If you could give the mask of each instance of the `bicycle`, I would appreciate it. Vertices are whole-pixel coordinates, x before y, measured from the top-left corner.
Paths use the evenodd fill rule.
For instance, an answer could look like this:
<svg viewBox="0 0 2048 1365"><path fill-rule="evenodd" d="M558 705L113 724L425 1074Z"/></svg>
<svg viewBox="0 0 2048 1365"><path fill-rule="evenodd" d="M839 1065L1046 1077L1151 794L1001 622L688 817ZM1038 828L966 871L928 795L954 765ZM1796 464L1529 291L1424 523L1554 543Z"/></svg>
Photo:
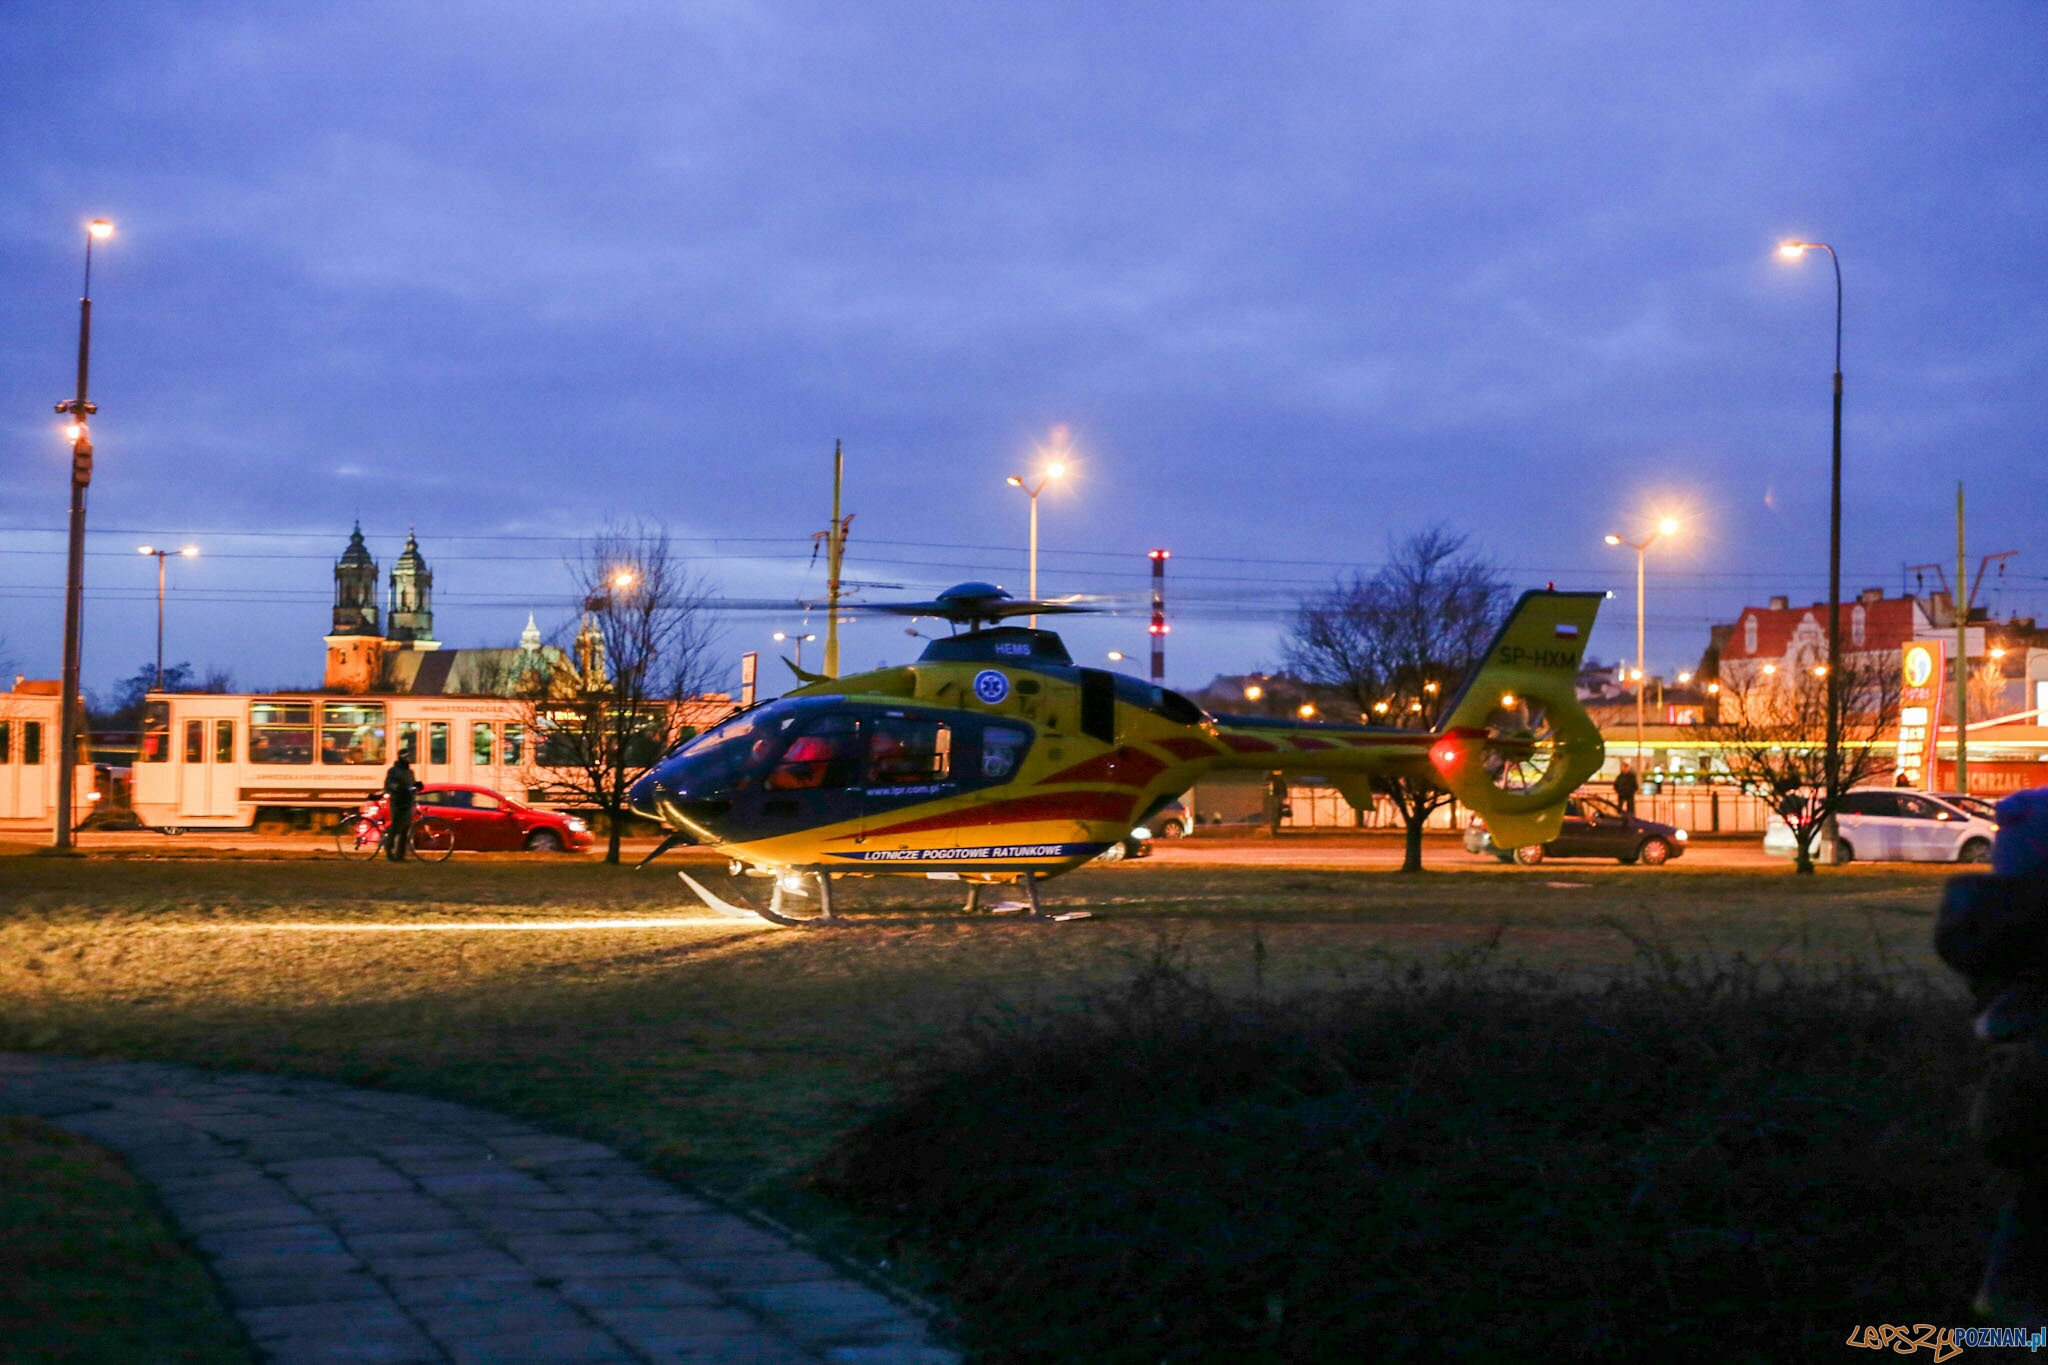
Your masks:
<svg viewBox="0 0 2048 1365"><path fill-rule="evenodd" d="M388 813L380 803L366 803L358 812L340 823L335 830L337 850L345 858L358 861L372 859L387 849L391 832L388 826ZM410 825L410 851L424 862L440 862L452 855L455 845L454 826L448 821L415 808Z"/></svg>

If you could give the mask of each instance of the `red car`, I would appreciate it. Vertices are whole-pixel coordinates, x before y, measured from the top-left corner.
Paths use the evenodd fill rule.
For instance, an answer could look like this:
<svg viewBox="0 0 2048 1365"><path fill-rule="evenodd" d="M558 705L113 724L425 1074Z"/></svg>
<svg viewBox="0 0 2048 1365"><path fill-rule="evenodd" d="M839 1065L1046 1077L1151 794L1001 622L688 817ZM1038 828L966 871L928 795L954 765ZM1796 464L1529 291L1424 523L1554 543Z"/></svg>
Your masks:
<svg viewBox="0 0 2048 1365"><path fill-rule="evenodd" d="M579 818L532 808L484 786L437 783L424 786L417 798L420 813L447 820L455 829L455 849L469 851L528 851L541 852L584 851L593 842L586 823ZM377 803L380 816L386 811L386 798L379 796Z"/></svg>

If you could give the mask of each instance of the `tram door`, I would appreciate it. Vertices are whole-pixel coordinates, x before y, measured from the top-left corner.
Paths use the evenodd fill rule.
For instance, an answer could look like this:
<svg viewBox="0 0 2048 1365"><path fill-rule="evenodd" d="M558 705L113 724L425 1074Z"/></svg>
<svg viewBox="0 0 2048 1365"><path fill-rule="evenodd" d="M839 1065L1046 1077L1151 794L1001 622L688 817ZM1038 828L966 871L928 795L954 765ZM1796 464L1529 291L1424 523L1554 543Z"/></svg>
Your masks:
<svg viewBox="0 0 2048 1365"><path fill-rule="evenodd" d="M180 782L179 787L180 815L187 818L226 817L237 814L238 790L236 751L238 720L228 717L189 717L182 718L179 737Z"/></svg>

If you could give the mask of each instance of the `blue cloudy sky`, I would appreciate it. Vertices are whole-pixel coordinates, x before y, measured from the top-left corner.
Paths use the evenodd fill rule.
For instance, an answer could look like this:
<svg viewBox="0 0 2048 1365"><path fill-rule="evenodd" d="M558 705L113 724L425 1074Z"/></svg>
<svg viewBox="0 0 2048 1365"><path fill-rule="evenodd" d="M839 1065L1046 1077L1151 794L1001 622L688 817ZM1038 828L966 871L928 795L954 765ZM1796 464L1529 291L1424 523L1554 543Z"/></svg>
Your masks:
<svg viewBox="0 0 2048 1365"><path fill-rule="evenodd" d="M120 225L94 258L96 438L85 679L102 688L153 651L155 570L136 544L191 539L205 554L172 567L169 657L229 668L244 686L316 678L335 556L357 516L386 570L412 524L437 574L437 632L451 644L509 643L532 609L551 628L571 609L562 557L607 517L658 520L727 597L792 599L821 590L806 539L827 520L832 440L848 447L849 575L922 594L968 576L1024 587L1025 498L1004 484L1057 424L1071 430L1078 475L1043 496L1045 591L1143 595L1147 548L1172 548L1170 678L1180 685L1273 663L1287 601L1433 521L1468 531L1519 583L1619 589L1592 644L1609 659L1631 649L1633 556L1600 543L1678 508L1685 532L1651 552L1650 664L1669 671L1696 660L1710 624L1774 593L1823 596L1834 285L1824 256L1788 266L1771 249L1787 235L1835 243L1846 274L1846 588L1902 588L1904 564L1954 558L1954 485L1969 484L1971 552L2019 549L1991 606L2048 615L2043 373L2048 354L2048 5L1509 3L1352 4L306 3L9 1L0 11L0 652L33 677L58 669L67 455L50 406L70 392L85 219ZM1145 649L1142 612L1069 628L1080 656ZM800 624L796 611L720 614L728 654ZM850 667L906 655L901 621L849 627Z"/></svg>

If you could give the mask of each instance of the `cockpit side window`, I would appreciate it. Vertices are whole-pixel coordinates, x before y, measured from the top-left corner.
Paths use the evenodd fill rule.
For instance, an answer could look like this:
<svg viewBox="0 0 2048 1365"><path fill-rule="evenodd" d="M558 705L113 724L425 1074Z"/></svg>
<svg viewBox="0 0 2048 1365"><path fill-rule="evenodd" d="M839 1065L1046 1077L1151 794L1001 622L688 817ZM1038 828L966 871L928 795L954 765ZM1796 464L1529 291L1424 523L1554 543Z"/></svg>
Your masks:
<svg viewBox="0 0 2048 1365"><path fill-rule="evenodd" d="M857 783L861 764L860 724L855 715L840 713L823 715L802 728L786 747L763 783L771 790L844 788Z"/></svg>

